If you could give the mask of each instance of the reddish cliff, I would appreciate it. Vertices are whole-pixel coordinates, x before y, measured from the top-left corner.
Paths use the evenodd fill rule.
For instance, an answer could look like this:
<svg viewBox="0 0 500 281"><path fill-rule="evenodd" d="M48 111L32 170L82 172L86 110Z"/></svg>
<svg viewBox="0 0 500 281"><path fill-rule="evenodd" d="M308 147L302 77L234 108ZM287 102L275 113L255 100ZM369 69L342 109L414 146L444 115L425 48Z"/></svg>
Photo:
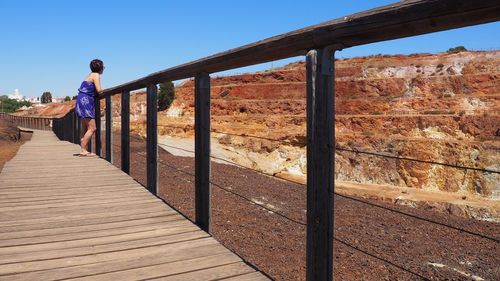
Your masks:
<svg viewBox="0 0 500 281"><path fill-rule="evenodd" d="M500 81L500 51L485 52L465 52L450 54L421 54L406 56L377 56L340 60L336 60L336 141L339 148L383 153L388 155L491 170L500 170L499 140L500 130ZM212 127L215 131L303 142L305 138L305 66L302 61L275 70L212 79ZM336 176L339 180L456 192L467 194L476 194L490 198L500 198L500 178L498 174L457 168L436 164L394 159L342 151L338 151L336 161ZM228 155L232 160L274 174L290 177L305 177L304 146L219 134L215 134L220 143L240 149L239 153ZM192 125L183 127L183 123L193 124L193 81L189 80L176 88L177 98L169 111L164 114L163 122L179 127L175 129L169 127L161 129L165 135L191 136ZM266 164L271 160L281 164L275 166Z"/></svg>

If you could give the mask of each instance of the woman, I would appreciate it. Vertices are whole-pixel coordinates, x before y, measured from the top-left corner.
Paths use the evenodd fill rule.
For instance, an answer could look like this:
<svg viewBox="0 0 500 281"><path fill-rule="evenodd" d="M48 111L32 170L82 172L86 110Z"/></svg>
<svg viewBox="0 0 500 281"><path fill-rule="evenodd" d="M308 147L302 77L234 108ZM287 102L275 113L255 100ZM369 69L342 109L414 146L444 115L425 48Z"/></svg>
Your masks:
<svg viewBox="0 0 500 281"><path fill-rule="evenodd" d="M81 139L81 150L79 156L95 156L95 154L90 152L86 149L90 140L96 129L94 103L94 98L97 98L102 91L100 80L100 76L103 72L105 68L102 61L98 59L93 59L90 63L91 72L85 79L78 90L79 91L76 103L76 112L81 120L83 127L83 136Z"/></svg>

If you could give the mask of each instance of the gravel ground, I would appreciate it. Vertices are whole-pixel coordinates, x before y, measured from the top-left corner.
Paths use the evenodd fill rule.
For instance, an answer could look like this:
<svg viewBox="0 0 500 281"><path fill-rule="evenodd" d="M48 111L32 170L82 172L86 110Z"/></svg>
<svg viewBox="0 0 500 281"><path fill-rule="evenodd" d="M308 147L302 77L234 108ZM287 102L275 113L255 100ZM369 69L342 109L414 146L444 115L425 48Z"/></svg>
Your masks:
<svg viewBox="0 0 500 281"><path fill-rule="evenodd" d="M337 280L500 280L500 224L471 220L435 212L430 208L422 207L417 209L373 200L335 196L334 275ZM212 163L212 233L214 237L249 263L276 280L305 280L305 186L284 181L230 165ZM160 196L189 219L194 221L194 159L189 157L176 157L159 148ZM131 174L138 182L145 183L145 142L132 137L131 142ZM115 135L114 164L120 166L119 136Z"/></svg>

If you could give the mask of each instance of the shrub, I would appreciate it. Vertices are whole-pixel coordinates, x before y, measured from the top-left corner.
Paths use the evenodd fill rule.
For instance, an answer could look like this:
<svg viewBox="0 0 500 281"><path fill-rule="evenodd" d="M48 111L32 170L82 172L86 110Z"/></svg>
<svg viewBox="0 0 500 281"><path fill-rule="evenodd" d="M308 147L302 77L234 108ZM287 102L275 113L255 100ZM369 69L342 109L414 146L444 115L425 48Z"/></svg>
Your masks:
<svg viewBox="0 0 500 281"><path fill-rule="evenodd" d="M41 97L40 100L42 104L51 103L52 101L52 96L50 92L44 92Z"/></svg>
<svg viewBox="0 0 500 281"><path fill-rule="evenodd" d="M449 48L447 51L447 53L456 53L464 51L468 51L467 50L464 46L455 46L457 47Z"/></svg>
<svg viewBox="0 0 500 281"><path fill-rule="evenodd" d="M7 98L9 97L5 95L1 95L3 96L0 96L0 112L4 112L9 113L15 112L18 109L23 106L27 106L27 107L31 106L31 103L27 101L16 101L18 100Z"/></svg>
<svg viewBox="0 0 500 281"><path fill-rule="evenodd" d="M158 103L158 107L160 111L162 111L168 109L172 103L175 97L175 88L172 82L168 82L160 83L159 86Z"/></svg>

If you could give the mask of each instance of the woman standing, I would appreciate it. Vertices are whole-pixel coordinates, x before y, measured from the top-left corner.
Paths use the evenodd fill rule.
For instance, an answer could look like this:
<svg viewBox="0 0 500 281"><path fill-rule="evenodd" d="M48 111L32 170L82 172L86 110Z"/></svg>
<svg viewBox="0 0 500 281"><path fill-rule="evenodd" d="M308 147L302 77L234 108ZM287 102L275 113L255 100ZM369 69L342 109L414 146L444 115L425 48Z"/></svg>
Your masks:
<svg viewBox="0 0 500 281"><path fill-rule="evenodd" d="M95 156L95 154L90 152L86 149L89 142L96 129L95 117L94 100L102 91L100 80L100 76L103 72L105 68L102 61L98 59L93 59L90 63L91 72L85 79L78 90L79 91L76 103L76 112L82 123L83 127L83 136L81 139L81 150L79 156Z"/></svg>

